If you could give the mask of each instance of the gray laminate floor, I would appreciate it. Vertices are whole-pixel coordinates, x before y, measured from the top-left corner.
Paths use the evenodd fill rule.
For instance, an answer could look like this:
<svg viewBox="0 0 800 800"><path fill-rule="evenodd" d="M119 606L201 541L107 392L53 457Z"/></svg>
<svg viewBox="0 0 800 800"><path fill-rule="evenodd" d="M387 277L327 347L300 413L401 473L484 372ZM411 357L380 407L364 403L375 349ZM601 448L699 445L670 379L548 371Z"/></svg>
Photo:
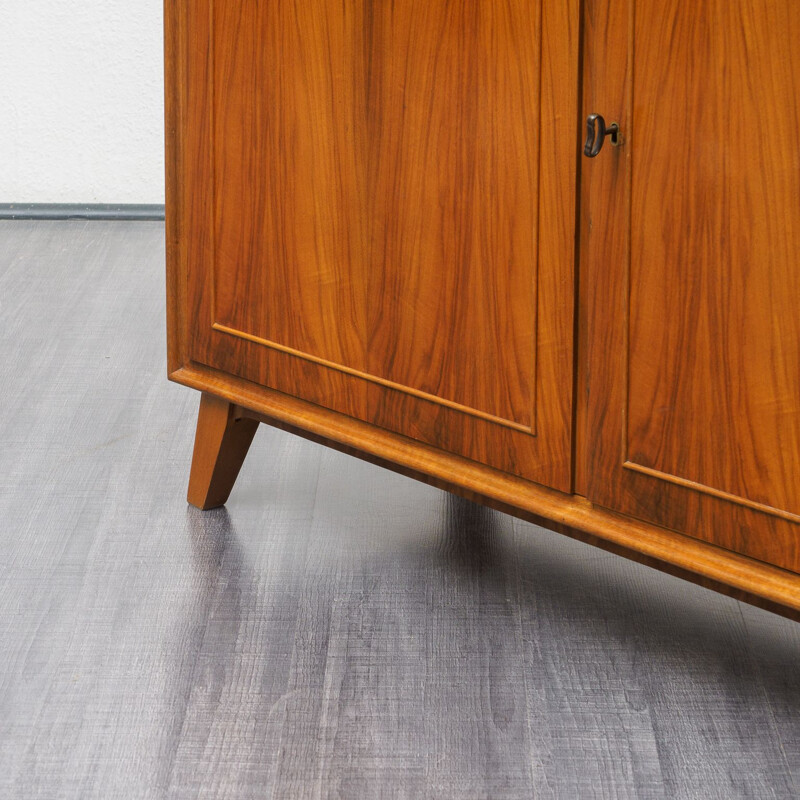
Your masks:
<svg viewBox="0 0 800 800"><path fill-rule="evenodd" d="M278 431L261 427L227 509L202 514L184 502L198 394L165 381L163 231L161 223L5 222L0 225L0 796L4 798L570 798L797 798L800 791L800 626Z"/></svg>

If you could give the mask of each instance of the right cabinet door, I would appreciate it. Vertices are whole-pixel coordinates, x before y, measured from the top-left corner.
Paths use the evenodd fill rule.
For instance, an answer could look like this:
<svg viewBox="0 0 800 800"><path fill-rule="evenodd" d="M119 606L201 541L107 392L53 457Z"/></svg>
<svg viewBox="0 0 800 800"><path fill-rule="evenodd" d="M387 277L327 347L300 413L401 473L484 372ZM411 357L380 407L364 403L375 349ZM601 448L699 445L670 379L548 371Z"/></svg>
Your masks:
<svg viewBox="0 0 800 800"><path fill-rule="evenodd" d="M585 459L578 474L588 498L595 503L702 539L785 568L800 572L800 1L786 0L586 0L584 27L584 114L599 113L620 124L623 143L581 163L581 316L582 325Z"/></svg>

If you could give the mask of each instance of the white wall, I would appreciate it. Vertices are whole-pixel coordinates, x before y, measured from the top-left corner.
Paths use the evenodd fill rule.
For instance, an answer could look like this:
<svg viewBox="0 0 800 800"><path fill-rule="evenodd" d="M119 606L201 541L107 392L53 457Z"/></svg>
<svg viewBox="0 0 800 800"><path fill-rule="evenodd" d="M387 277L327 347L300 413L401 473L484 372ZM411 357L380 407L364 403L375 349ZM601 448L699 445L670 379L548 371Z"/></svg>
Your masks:
<svg viewBox="0 0 800 800"><path fill-rule="evenodd" d="M60 203L164 203L162 0L0 0L0 203L23 202Z"/></svg>

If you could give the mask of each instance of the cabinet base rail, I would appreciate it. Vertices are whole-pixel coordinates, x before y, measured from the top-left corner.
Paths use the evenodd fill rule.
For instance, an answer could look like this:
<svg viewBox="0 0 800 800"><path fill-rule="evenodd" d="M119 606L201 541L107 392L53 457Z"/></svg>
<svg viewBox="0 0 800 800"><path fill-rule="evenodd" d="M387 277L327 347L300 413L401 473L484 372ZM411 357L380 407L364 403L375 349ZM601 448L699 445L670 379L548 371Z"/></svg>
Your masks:
<svg viewBox="0 0 800 800"><path fill-rule="evenodd" d="M581 496L564 494L343 415L194 363L171 372L170 379L203 392L188 502L207 509L225 503L259 421L285 430L527 521L800 622L800 575L763 563L703 541L599 508Z"/></svg>

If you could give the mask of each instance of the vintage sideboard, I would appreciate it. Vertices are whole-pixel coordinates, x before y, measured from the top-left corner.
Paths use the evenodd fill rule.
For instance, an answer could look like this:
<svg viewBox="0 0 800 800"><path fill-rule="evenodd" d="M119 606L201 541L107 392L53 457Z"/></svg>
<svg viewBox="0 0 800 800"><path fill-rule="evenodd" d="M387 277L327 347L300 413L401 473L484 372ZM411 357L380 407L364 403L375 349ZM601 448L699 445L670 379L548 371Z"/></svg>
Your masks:
<svg viewBox="0 0 800 800"><path fill-rule="evenodd" d="M188 502L205 509L225 503L258 424L271 424L788 616L800 619L800 7L796 0L504 0L240 0L170 0L166 1L168 338L169 378L202 391Z"/></svg>

